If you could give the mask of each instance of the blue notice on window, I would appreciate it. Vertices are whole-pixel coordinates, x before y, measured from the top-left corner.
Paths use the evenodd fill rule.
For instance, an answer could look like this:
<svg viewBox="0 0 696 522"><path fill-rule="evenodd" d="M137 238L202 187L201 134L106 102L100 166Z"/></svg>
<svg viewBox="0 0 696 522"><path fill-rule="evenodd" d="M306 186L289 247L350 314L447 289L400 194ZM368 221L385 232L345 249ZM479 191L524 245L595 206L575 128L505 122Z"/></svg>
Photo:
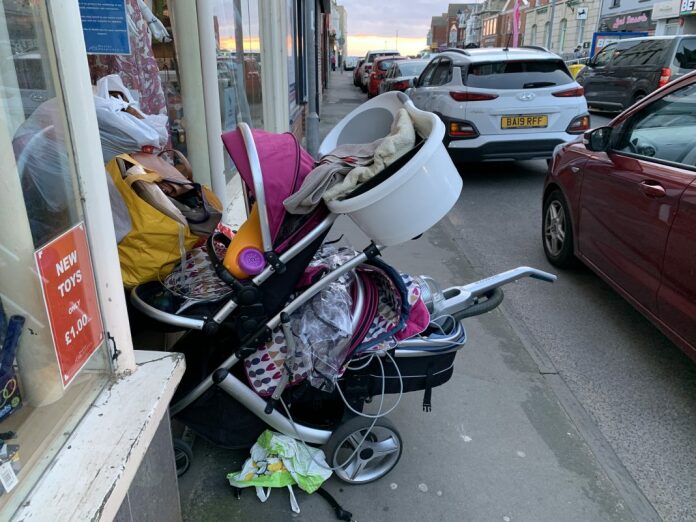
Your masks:
<svg viewBox="0 0 696 522"><path fill-rule="evenodd" d="M111 54L130 55L128 28L125 0L79 0L79 5L87 54Z"/></svg>

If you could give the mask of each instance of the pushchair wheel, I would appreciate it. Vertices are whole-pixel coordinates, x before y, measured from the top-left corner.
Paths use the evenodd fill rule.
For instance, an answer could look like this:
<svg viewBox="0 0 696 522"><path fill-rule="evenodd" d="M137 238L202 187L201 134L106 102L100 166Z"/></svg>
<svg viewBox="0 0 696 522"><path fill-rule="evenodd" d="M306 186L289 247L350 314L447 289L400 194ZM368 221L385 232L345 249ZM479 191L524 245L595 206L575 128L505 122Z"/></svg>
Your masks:
<svg viewBox="0 0 696 522"><path fill-rule="evenodd" d="M175 460L177 476L180 477L189 469L193 459L193 452L191 446L186 442L178 438L173 438L173 444Z"/></svg>
<svg viewBox="0 0 696 522"><path fill-rule="evenodd" d="M402 453L402 439L400 433L387 418L379 418L370 431L373 419L361 417L354 417L336 429L326 445L324 451L337 477L348 484L363 484L375 481L388 474L397 465Z"/></svg>

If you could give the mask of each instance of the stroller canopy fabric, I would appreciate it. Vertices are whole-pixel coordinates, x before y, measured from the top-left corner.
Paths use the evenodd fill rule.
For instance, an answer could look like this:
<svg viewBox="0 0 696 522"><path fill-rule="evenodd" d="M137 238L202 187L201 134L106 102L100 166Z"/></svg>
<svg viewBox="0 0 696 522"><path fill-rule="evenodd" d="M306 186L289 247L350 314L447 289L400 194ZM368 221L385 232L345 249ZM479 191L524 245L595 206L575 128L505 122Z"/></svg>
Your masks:
<svg viewBox="0 0 696 522"><path fill-rule="evenodd" d="M268 218L272 240L275 241L286 213L282 202L297 190L314 167L314 160L307 152L302 149L294 135L290 133L278 134L255 129L251 130L260 163ZM246 148L240 129L222 134L223 143L235 164L245 184L255 197L253 177Z"/></svg>

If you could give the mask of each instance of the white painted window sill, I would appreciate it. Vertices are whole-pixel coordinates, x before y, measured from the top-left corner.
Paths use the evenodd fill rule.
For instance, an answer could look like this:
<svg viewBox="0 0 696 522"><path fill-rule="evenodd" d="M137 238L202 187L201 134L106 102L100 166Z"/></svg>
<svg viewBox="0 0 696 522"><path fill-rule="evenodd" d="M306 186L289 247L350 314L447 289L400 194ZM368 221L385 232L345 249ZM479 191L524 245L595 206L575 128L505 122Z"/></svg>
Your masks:
<svg viewBox="0 0 696 522"><path fill-rule="evenodd" d="M49 520L53 522L110 519L114 518L161 421L167 413L169 403L184 372L185 363L182 355L162 352L134 351L138 370L107 385L96 399L54 460L12 519L17 522Z"/></svg>

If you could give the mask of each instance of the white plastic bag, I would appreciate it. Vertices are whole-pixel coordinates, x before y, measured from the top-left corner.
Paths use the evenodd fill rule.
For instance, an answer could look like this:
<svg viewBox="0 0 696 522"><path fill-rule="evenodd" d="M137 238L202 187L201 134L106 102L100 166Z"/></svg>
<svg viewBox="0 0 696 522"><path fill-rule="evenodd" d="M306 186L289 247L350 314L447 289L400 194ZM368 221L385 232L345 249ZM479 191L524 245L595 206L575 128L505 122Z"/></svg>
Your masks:
<svg viewBox="0 0 696 522"><path fill-rule="evenodd" d="M108 162L114 155L139 151L144 147L150 146L160 150L168 144L169 136L167 125L168 119L167 114L149 115L142 113L133 94L123 83L119 75L114 74L99 78L96 84L95 105L101 137L104 161ZM137 115L126 112L128 108L133 109ZM111 93L118 93L119 97L111 96Z"/></svg>
<svg viewBox="0 0 696 522"><path fill-rule="evenodd" d="M103 157L105 163L118 154L140 151L144 147L150 146L157 149L161 147L162 140L159 132L145 121L138 118L124 111L125 103L113 97L105 99L95 95L94 100L102 147Z"/></svg>

